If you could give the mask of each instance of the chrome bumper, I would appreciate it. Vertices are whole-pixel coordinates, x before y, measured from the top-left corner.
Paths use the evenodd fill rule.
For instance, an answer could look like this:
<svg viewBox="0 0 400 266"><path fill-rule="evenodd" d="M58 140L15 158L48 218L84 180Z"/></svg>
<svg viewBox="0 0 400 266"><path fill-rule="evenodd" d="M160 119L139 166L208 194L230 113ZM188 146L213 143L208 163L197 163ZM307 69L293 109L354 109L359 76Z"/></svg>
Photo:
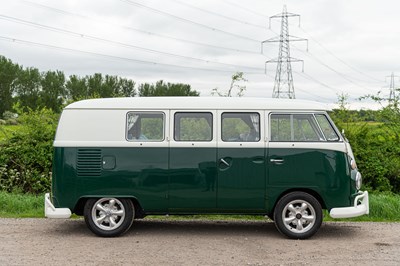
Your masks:
<svg viewBox="0 0 400 266"><path fill-rule="evenodd" d="M332 208L330 212L330 216L333 218L346 218L357 217L365 214L369 214L369 198L368 191L364 191L354 199L354 206L352 207ZM361 203L359 205L358 203L361 199Z"/></svg>
<svg viewBox="0 0 400 266"><path fill-rule="evenodd" d="M50 199L50 193L46 193L45 196L44 202L45 204L45 217L50 218L69 218L71 217L71 213L70 209L66 208L55 208Z"/></svg>

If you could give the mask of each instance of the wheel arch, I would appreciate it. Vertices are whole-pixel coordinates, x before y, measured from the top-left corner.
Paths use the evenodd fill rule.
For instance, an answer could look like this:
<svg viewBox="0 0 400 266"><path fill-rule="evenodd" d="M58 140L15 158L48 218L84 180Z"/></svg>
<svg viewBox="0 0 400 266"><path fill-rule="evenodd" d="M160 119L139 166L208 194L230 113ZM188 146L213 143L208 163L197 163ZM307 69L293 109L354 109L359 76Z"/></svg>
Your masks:
<svg viewBox="0 0 400 266"><path fill-rule="evenodd" d="M322 208L322 209L326 209L326 205L323 199L320 194L316 191L312 189L308 188L292 188L282 192L276 199L273 206L268 214L269 215L273 215L275 209L277 204L281 198L288 194L292 192L303 192L309 194L315 198L320 204Z"/></svg>
<svg viewBox="0 0 400 266"><path fill-rule="evenodd" d="M86 203L89 199L112 198L122 198L131 200L134 206L135 214L135 219L142 218L146 215L145 214L144 211L137 198L132 196L120 196L100 195L102 196L96 195L90 195L86 196L81 196L75 205L73 211L76 215L83 216L84 212L84 208Z"/></svg>

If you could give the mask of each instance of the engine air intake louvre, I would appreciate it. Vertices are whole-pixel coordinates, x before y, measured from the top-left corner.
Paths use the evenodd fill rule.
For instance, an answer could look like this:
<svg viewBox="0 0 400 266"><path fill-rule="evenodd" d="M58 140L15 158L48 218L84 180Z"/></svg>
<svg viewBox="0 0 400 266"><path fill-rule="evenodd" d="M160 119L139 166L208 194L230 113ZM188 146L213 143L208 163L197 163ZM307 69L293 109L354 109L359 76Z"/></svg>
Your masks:
<svg viewBox="0 0 400 266"><path fill-rule="evenodd" d="M102 166L102 160L101 149L78 149L77 156L77 176L93 176L93 177L102 175L101 174Z"/></svg>

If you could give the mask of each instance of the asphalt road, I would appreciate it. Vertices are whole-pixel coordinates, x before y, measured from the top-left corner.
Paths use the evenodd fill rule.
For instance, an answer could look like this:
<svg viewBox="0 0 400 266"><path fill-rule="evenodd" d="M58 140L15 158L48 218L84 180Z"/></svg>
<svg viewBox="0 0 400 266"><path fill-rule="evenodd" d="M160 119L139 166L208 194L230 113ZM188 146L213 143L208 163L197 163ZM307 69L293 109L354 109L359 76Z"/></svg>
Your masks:
<svg viewBox="0 0 400 266"><path fill-rule="evenodd" d="M336 222L324 223L319 231L313 238L306 240L288 240L278 233L273 223L268 221L218 221L184 220L180 221L150 220L137 220L127 234L117 238L100 238L92 234L81 219L67 220L33 219L8 219L0 218L0 265L380 265L400 265L400 223L350 223Z"/></svg>

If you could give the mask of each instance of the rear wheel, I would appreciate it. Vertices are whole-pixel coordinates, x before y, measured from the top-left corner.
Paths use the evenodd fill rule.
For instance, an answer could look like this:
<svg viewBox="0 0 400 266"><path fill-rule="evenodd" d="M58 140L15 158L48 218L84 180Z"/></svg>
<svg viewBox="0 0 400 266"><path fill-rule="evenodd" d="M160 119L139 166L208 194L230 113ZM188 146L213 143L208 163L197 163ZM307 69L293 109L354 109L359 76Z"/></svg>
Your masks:
<svg viewBox="0 0 400 266"><path fill-rule="evenodd" d="M90 230L94 233L99 236L106 237L113 237L118 236L126 232L131 226L133 221L134 215L134 207L132 201L128 199L106 198L101 198L99 199L90 199L85 203L84 213L85 221Z"/></svg>
<svg viewBox="0 0 400 266"><path fill-rule="evenodd" d="M274 219L277 229L286 236L293 239L305 239L310 237L316 233L320 227L322 222L322 209L320 203L312 195L302 192L292 192L282 197L278 202L274 211Z"/></svg>

